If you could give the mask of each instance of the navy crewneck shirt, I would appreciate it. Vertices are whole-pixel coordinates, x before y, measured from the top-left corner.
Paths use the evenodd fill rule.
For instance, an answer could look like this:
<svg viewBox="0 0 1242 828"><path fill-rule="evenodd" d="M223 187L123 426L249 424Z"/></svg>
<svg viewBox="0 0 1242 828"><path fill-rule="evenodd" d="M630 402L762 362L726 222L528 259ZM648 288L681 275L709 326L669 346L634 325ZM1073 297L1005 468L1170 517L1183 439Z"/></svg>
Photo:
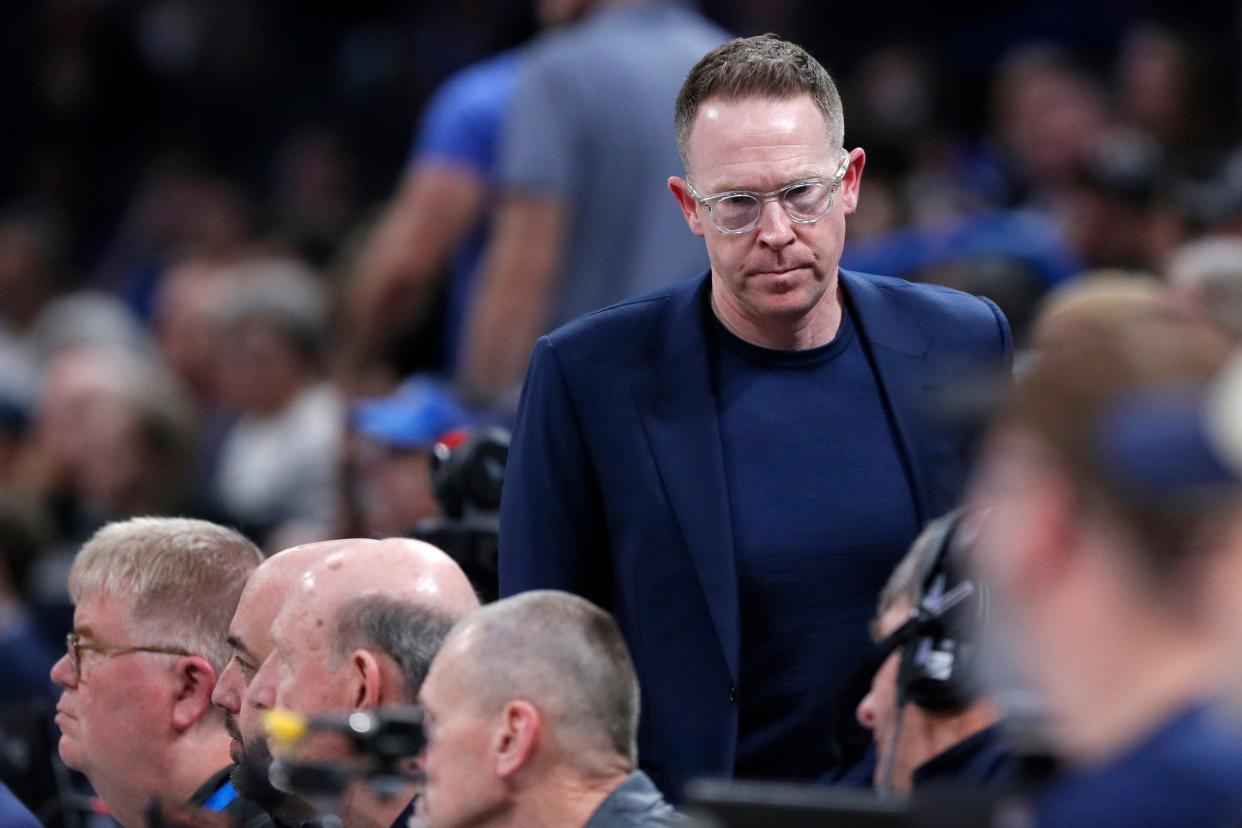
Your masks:
<svg viewBox="0 0 1242 828"><path fill-rule="evenodd" d="M712 354L738 576L741 631L738 746L734 773L741 778L812 779L834 770L834 724L852 711L851 685L872 656L868 628L880 589L918 529L914 500L874 372L847 307L835 339L821 348L792 352L765 349L741 340L715 321Z"/></svg>

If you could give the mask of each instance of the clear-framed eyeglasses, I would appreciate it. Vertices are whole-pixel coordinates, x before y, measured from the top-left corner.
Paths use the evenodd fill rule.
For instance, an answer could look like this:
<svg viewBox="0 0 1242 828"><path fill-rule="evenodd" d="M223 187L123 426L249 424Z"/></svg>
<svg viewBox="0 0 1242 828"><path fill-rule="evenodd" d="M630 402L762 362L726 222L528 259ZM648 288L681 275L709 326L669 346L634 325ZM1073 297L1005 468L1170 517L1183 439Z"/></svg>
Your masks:
<svg viewBox="0 0 1242 828"><path fill-rule="evenodd" d="M687 180L686 185L695 201L706 208L714 223L722 233L732 235L747 233L756 227L761 217L764 204L771 199L777 199L791 220L798 223L809 224L817 222L830 212L838 189L849 166L850 158L848 152L842 159L835 174L829 179L814 177L793 182L771 192L729 191L701 196Z"/></svg>

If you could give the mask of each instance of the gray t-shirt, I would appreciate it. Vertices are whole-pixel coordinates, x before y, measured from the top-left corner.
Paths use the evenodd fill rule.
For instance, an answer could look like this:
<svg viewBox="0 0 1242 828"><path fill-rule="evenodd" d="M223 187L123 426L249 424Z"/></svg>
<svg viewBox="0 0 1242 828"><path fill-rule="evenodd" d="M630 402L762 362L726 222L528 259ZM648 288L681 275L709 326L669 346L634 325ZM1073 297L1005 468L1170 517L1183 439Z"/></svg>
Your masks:
<svg viewBox="0 0 1242 828"><path fill-rule="evenodd" d="M583 828L664 828L681 824L685 820L663 798L660 792L643 772L635 771L628 776L599 806Z"/></svg>
<svg viewBox="0 0 1242 828"><path fill-rule="evenodd" d="M556 195L566 200L571 212L569 236L548 325L549 329L577 316L694 275L708 265L703 241L691 234L667 186L668 176L684 174L674 139L673 119L677 92L689 69L707 52L729 38L727 34L686 7L652 4L602 9L576 25L543 35L532 45L524 60L513 106L504 130L498 172L500 186L512 191Z"/></svg>

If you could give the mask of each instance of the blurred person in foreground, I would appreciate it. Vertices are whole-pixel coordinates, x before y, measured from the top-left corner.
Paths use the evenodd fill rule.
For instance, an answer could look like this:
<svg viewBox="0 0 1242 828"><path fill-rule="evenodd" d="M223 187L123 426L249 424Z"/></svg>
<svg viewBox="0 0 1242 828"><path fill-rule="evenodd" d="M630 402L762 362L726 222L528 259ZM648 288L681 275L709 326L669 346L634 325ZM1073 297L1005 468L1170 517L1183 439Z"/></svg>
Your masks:
<svg viewBox="0 0 1242 828"><path fill-rule="evenodd" d="M469 394L485 401L509 403L536 337L580 315L672 283L704 266L703 248L678 228L677 211L664 192L665 179L682 171L676 144L668 130L668 117L681 78L703 54L728 38L726 33L696 13L692 4L663 0L537 0L540 21L560 27L541 35L523 51L515 90L497 153L495 211L474 295L467 309L458 374Z"/></svg>
<svg viewBox="0 0 1242 828"><path fill-rule="evenodd" d="M270 556L252 573L242 592L228 630L228 642L233 654L220 675L212 695L212 701L224 711L226 727L232 738L228 751L234 763L231 778L238 792L269 813L277 825L297 825L315 815L311 806L300 798L273 788L269 778L272 757L263 728L262 716L271 707L265 699L248 696L247 691L255 676L272 651L271 627L287 597L296 584L312 567L340 549L340 544L330 542L295 547Z"/></svg>
<svg viewBox="0 0 1242 828"><path fill-rule="evenodd" d="M55 719L62 732L58 750L66 765L86 775L110 813L125 828L142 825L144 810L152 799L188 801L221 811L237 798L227 778L230 739L222 714L211 705L212 691L230 656L226 642L228 623L246 580L262 559L257 547L235 531L202 521L174 518L139 518L103 527L84 545L69 574L69 590L75 604L74 629L67 639L68 652L52 667L51 678L64 688Z"/></svg>
<svg viewBox="0 0 1242 828"><path fill-rule="evenodd" d="M419 763L427 776L426 791L419 812L432 828L543 825L565 828L654 828L671 824L677 817L648 777L637 768L638 684L625 642L613 618L577 595L539 590L488 605L457 625L434 661L419 697L427 718L427 748Z"/></svg>
<svg viewBox="0 0 1242 828"><path fill-rule="evenodd" d="M992 302L957 292L838 268L847 222L860 200L865 152L844 149L844 114L834 83L822 65L795 43L767 36L734 40L705 55L684 80L674 120L688 175L666 181L692 235L704 239L712 268L683 283L581 318L539 340L531 360L505 474L500 533L501 595L548 587L577 593L615 613L633 653L643 692L642 767L670 793L694 776L811 780L844 773L858 762L870 740L853 719L872 651L866 632L874 597L925 521L955 506L970 458L968 429L933 418L945 387L974 376L1009 372L1012 345L1007 321Z"/></svg>
<svg viewBox="0 0 1242 828"><path fill-rule="evenodd" d="M874 782L877 790L902 794L929 788L1001 792L1015 781L1018 762L1001 734L1001 714L991 699L981 693L976 666L980 627L987 622L987 596L966 571L971 531L964 513L955 511L928 524L895 570L880 595L872 632L885 656L872 681L871 690L857 708L858 720L874 734L877 760Z"/></svg>
<svg viewBox="0 0 1242 828"><path fill-rule="evenodd" d="M1142 486L1108 462L1110 442L1126 429L1126 401L1139 394L1181 394L1204 385L1218 373L1236 344L1217 327L1179 315L1153 303L1146 312L1081 314L1074 324L1055 327L999 414L974 491L975 503L989 508L974 560L1001 607L1014 640L1008 644L1047 703L1053 741L1066 765L1065 773L1035 801L1040 826L1065 826L1227 826L1242 820L1242 736L1218 718L1215 704L1227 655L1212 631L1208 600L1214 563L1239 554L1228 548L1224 527L1238 516L1238 489L1187 499L1174 491Z"/></svg>
<svg viewBox="0 0 1242 828"><path fill-rule="evenodd" d="M479 605L464 573L447 555L435 547L417 540L395 539L331 541L305 548L323 547L329 553L300 576L287 595L270 631L272 649L250 682L242 704L266 708L281 708L312 717L414 703L432 659L452 625ZM404 826L413 812L416 787L412 782L397 792L378 793L364 780L351 781L336 808L341 821L348 826ZM331 740L311 738L309 745L299 747L295 760L350 765L358 761L347 746Z"/></svg>

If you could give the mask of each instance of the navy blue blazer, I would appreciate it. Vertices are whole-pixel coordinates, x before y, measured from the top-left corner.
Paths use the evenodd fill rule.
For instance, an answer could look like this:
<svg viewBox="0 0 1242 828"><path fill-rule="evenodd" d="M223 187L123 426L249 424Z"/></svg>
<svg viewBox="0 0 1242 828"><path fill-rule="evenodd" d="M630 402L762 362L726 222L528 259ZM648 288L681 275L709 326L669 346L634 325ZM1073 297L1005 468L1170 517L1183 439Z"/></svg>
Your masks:
<svg viewBox="0 0 1242 828"><path fill-rule="evenodd" d="M730 776L736 747L740 620L729 502L709 356L710 317L708 275L581 317L537 342L523 390L504 483L500 538L500 592L504 596L532 589L561 589L581 595L614 613L628 642L641 685L640 763L663 788L674 791L695 775ZM951 290L841 270L840 280L887 405L922 523L950 509L959 497L965 474L965 436L924 416L941 387L981 369L1008 370L1013 355L1006 318L992 302Z"/></svg>

